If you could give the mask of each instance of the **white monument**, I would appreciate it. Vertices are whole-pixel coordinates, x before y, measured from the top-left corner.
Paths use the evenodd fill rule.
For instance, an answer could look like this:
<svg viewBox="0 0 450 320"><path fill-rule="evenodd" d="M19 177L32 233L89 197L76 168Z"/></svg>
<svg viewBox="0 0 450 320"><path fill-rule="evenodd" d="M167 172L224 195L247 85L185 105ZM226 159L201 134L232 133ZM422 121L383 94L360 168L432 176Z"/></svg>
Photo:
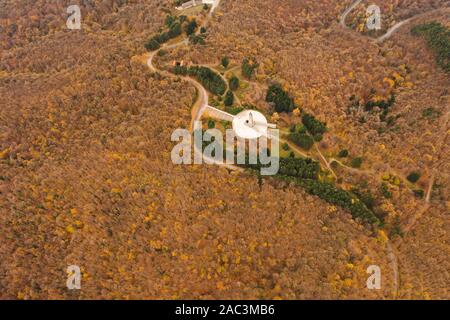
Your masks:
<svg viewBox="0 0 450 320"><path fill-rule="evenodd" d="M205 110L208 116L214 118L226 121L232 122L233 130L236 136L241 138L250 140L257 139L263 136L268 137L268 128L276 129L276 125L268 123L268 122L264 115L258 111L254 110L245 110L241 112L235 116L223 111L208 105Z"/></svg>

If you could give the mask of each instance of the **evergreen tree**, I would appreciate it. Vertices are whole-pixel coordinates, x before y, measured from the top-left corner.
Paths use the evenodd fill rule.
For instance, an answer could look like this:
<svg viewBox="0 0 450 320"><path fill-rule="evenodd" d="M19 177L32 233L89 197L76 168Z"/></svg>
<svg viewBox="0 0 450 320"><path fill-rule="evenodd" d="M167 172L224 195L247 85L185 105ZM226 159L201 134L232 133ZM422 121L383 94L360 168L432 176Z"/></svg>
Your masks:
<svg viewBox="0 0 450 320"><path fill-rule="evenodd" d="M266 101L272 103L274 103L276 112L286 112L288 113L292 111L296 106L293 100L289 95L288 93L283 90L279 84L274 84L269 87L266 97Z"/></svg>
<svg viewBox="0 0 450 320"><path fill-rule="evenodd" d="M197 28L197 23L195 19L192 19L185 27L185 31L188 36L193 35Z"/></svg>
<svg viewBox="0 0 450 320"><path fill-rule="evenodd" d="M153 51L159 49L160 47L160 46L159 42L154 39L149 40L145 45L145 48L149 51Z"/></svg>
<svg viewBox="0 0 450 320"><path fill-rule="evenodd" d="M251 79L254 73L255 69L259 66L258 62L254 59L244 58L242 65L242 74L245 78L250 79Z"/></svg>
<svg viewBox="0 0 450 320"><path fill-rule="evenodd" d="M306 128L308 132L314 136L319 135L323 135L327 130L326 124L318 120L313 116L311 114L305 113L304 113L302 117L302 122L303 124Z"/></svg>
<svg viewBox="0 0 450 320"><path fill-rule="evenodd" d="M227 68L229 64L229 62L230 62L228 57L224 56L226 57L224 57L221 59L221 63L224 68Z"/></svg>
<svg viewBox="0 0 450 320"><path fill-rule="evenodd" d="M230 90L226 93L224 101L224 105L228 107L233 105L234 101L234 95L232 91Z"/></svg>
<svg viewBox="0 0 450 320"><path fill-rule="evenodd" d="M230 90L234 91L238 89L239 88L239 84L240 84L239 78L235 77L237 76L232 76L229 80L229 86Z"/></svg>
<svg viewBox="0 0 450 320"><path fill-rule="evenodd" d="M298 133L297 132L289 135L289 139L297 145L301 147L302 149L307 150L311 149L312 145L313 147L314 142L313 138L306 134Z"/></svg>

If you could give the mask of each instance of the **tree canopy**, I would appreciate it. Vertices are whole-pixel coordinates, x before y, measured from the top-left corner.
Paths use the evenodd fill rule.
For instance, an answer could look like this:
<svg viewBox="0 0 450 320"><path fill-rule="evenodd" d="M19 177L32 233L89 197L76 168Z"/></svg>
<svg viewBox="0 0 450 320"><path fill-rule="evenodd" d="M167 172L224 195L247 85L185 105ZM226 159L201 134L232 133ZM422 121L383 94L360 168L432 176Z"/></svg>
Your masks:
<svg viewBox="0 0 450 320"><path fill-rule="evenodd" d="M277 112L291 112L294 108L295 110L296 106L293 99L291 98L287 92L285 92L279 84L274 84L269 87L266 97L266 101L274 104L276 113Z"/></svg>

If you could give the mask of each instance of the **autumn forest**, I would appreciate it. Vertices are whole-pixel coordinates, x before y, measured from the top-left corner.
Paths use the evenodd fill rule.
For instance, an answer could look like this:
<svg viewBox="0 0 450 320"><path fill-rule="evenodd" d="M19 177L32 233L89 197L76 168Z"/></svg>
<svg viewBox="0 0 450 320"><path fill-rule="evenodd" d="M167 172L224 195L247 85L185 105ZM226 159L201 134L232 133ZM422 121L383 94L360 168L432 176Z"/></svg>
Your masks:
<svg viewBox="0 0 450 320"><path fill-rule="evenodd" d="M449 135L450 91L450 2L445 0L314 0L220 0L213 4L180 7L186 1L164 0L0 0L0 299L449 299L450 271L450 161ZM203 129L229 130L232 125L202 110L202 101L232 116L249 109L259 110L280 132L280 169L275 176L260 176L261 164L225 167L218 165L175 165L171 160L172 134L178 127L191 130L194 120L202 120ZM81 290L69 290L66 285L69 265L80 266ZM376 5L381 11L381 28L369 29L367 6ZM369 265L381 269L381 287L374 290L367 287ZM69 28L70 5L80 8L80 28Z"/></svg>

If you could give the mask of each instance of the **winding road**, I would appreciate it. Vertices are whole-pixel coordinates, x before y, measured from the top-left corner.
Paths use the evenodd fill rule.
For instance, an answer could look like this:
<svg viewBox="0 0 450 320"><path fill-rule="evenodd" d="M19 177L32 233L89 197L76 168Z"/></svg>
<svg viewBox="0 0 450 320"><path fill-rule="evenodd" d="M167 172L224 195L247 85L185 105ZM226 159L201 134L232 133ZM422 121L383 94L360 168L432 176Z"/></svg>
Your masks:
<svg viewBox="0 0 450 320"><path fill-rule="evenodd" d="M449 7L443 7L445 8L434 9L427 12L422 13L401 21L397 23L393 26L387 30L385 34L377 38L373 39L376 43L381 43L388 39L399 29L404 25L409 23L414 20L423 16L444 10L449 9ZM345 28L350 28L346 24L346 19L349 13L353 11L363 0L355 0L344 12L340 18L340 24Z"/></svg>
<svg viewBox="0 0 450 320"><path fill-rule="evenodd" d="M356 0L347 8L341 16L340 19L340 23L343 27L347 28L346 21L346 19L349 13L355 9L363 0Z"/></svg>
<svg viewBox="0 0 450 320"><path fill-rule="evenodd" d="M388 30L385 34L373 40L377 43L380 44L389 39L397 31L403 26L423 16L437 12L444 11L450 11L448 6L442 8L431 10L414 16L399 22L390 28ZM435 169L431 169L432 173L427 191L423 208L416 213L412 218L404 229L404 233L405 235L413 228L420 217L427 212L430 207L431 195L435 179ZM389 238L386 245L389 261L390 259L393 270L395 291L397 296L398 291L399 279L398 263L391 244ZM340 18L340 23L343 27L348 28L345 21L349 13L355 9L363 0L355 0L344 12ZM449 116L448 112L444 118L444 124L441 129L442 133L441 136L443 137L437 152L440 154L446 139L447 135ZM334 159L330 161L335 161L345 167L343 164Z"/></svg>
<svg viewBox="0 0 450 320"><path fill-rule="evenodd" d="M209 96L207 91L199 82L192 78L187 76L182 76L180 78L193 84L197 90L198 95L197 99L192 108L191 115L191 132L195 131L195 122L200 121L203 114L209 105ZM154 58L161 49L168 50L189 44L189 40L186 38L178 42L171 44L164 44L158 49L148 54L147 65L152 72L159 72L159 73L169 77L175 77L173 74L165 70L159 69L154 65ZM244 172L243 168L233 165L227 164L204 155L202 150L198 148L194 142L194 151L196 155L201 156L204 162L208 164L218 165L233 171ZM202 26L204 26L212 16L212 14L219 4L221 0L217 0L212 6L210 11L207 17L203 23L198 29L196 33L198 35Z"/></svg>
<svg viewBox="0 0 450 320"><path fill-rule="evenodd" d="M193 131L195 122L200 120L205 111L209 106L209 99L208 92L198 81L186 76L181 78L191 83L196 87L198 94L197 100L192 108L191 115L191 131ZM147 64L151 71L158 72L170 77L174 77L174 75L167 71L159 69L154 64L154 57L160 49L168 50L181 46L190 44L188 39L184 39L179 42L163 46L159 49L150 53L147 60ZM391 265L394 279L394 297L396 298L398 294L399 278L399 274L398 261L391 244L388 238L386 245L387 256ZM381 43L389 38L400 28L404 25L419 17L442 9L439 9L421 14L402 21L396 24L392 27L382 36L373 40L377 43ZM330 165L332 162L336 162L345 168L360 172L360 170L348 167L338 160L333 158L328 161L322 154L316 145L315 148L321 159L332 174L337 177ZM340 23L343 27L348 28L345 21L349 13L353 11L363 0L355 0L344 12L340 17ZM218 162L211 158L202 157L207 163L219 165L234 171L244 171L244 169L233 165L224 164L222 161ZM431 195L432 186L434 182L434 176L433 174L427 193L425 201L426 205L421 213L415 216L414 222L428 209ZM220 5L220 0L217 0L212 6L210 11L202 26L206 24L212 16L213 12ZM297 151L304 156L311 156L298 149L288 141L280 139L281 142L285 142L289 144L291 148ZM203 155L203 150L197 149L194 143L194 153ZM199 27L196 34L198 34L201 27ZM222 79L226 77L221 75Z"/></svg>

